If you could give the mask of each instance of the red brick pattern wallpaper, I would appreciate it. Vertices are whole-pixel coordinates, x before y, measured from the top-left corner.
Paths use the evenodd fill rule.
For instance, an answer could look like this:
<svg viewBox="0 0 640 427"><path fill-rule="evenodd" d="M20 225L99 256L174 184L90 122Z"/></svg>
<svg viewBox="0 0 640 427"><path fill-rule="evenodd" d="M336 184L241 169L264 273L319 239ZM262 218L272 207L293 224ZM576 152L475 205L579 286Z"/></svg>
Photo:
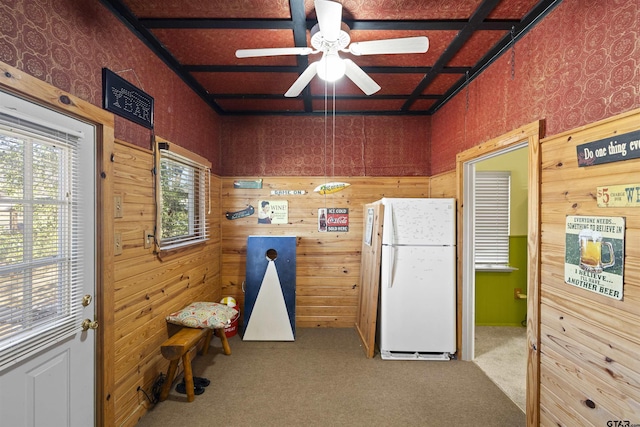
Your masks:
<svg viewBox="0 0 640 427"><path fill-rule="evenodd" d="M222 128L222 176L420 176L429 175L429 118L424 116L407 117L375 116L335 116L335 137L334 136L334 119L330 114L325 117L264 116L250 117L225 117Z"/></svg>
<svg viewBox="0 0 640 427"><path fill-rule="evenodd" d="M504 55L432 117L432 152L431 173L435 174L454 169L456 154L482 142L539 119L546 120L546 135L553 135L640 107L640 0L565 0L515 45L515 61L511 65L512 51Z"/></svg>
<svg viewBox="0 0 640 427"><path fill-rule="evenodd" d="M27 73L98 106L102 105L102 68L106 67L153 97L155 106L155 133L209 159L213 165L214 172L219 173L219 118L216 113L179 78L97 0L3 0L0 4L0 60ZM115 137L149 149L152 135L150 130L116 115Z"/></svg>

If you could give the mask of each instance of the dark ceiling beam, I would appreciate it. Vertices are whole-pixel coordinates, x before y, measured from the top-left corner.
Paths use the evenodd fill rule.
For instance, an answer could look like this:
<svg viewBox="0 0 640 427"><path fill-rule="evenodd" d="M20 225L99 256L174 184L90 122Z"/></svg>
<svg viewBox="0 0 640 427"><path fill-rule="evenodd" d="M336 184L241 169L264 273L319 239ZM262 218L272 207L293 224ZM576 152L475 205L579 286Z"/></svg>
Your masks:
<svg viewBox="0 0 640 427"><path fill-rule="evenodd" d="M318 110L309 112L303 111L291 111L287 110L266 112L261 110L241 110L239 111L229 111L224 115L243 116L308 116L325 117L326 113L322 110ZM356 115L361 116L425 116L429 114L425 111L411 111L387 110L366 111L356 110L350 110L346 111L336 111L335 116L352 116ZM329 114L335 114L332 110Z"/></svg>
<svg viewBox="0 0 640 427"><path fill-rule="evenodd" d="M296 47L307 47L306 22L305 7L304 0L289 0L291 17L293 24L293 30L294 42ZM302 90L302 98L305 111L310 113L313 109L312 102L310 95L310 90L308 86ZM308 56L299 55L296 57L298 68L298 76L309 66L309 60ZM291 82L293 85L294 81Z"/></svg>
<svg viewBox="0 0 640 427"><path fill-rule="evenodd" d="M145 27L151 29L292 29L300 22L305 22L305 29L309 30L318 22L314 20L309 20L304 17L295 16L292 12L292 19L272 19L268 20L262 19L218 19L196 18L142 18L138 21ZM408 21L402 20L352 20L344 19L343 22L348 25L350 29L357 30L461 30L469 23L465 20L412 20ZM486 20L478 25L478 30L507 30L521 21L515 20Z"/></svg>
<svg viewBox="0 0 640 427"><path fill-rule="evenodd" d="M451 43L434 64L432 68L424 77L402 107L402 111L408 111L419 95L431 84L438 74L459 51L475 32L479 26L500 2L500 0L484 0L470 18L467 25L459 32Z"/></svg>
<svg viewBox="0 0 640 427"><path fill-rule="evenodd" d="M184 70L190 72L249 72L270 73L274 72L289 73L294 73L299 72L300 66L284 66L236 65L183 65ZM397 74L424 74L430 71L433 67L421 67L399 66L394 67L386 66L362 66L361 68L368 73ZM473 67L443 67L440 72L442 74L459 74L463 75L467 72L471 72Z"/></svg>
<svg viewBox="0 0 640 427"><path fill-rule="evenodd" d="M274 19L269 20L261 19L218 19L196 18L182 18L178 19L172 18L142 18L138 21L147 28L154 29L293 29L294 25L294 21L290 20Z"/></svg>
<svg viewBox="0 0 640 427"><path fill-rule="evenodd" d="M409 21L391 20L349 20L345 19L344 22L348 25L351 30L382 30L386 31L393 30L420 30L425 31L432 30L451 30L458 31L464 28L469 22L465 20L413 20ZM488 20L479 23L478 30L509 30L514 24L520 22L516 20Z"/></svg>
<svg viewBox="0 0 640 427"><path fill-rule="evenodd" d="M271 73L275 72L286 73L293 73L300 72L301 67L299 65L295 66L277 66L239 65L184 65L183 69L188 72L254 72ZM377 66L363 66L362 69L367 72L372 73L405 74L424 74L428 72L431 67L399 67ZM446 72L453 74L464 74L468 68L451 68Z"/></svg>
<svg viewBox="0 0 640 427"><path fill-rule="evenodd" d="M211 101L206 95L206 91L196 80L186 73L181 65L157 39L153 35L149 30L142 25L128 8L123 4L121 0L100 0L103 5L108 9L159 58L198 95L220 115L224 112L216 103Z"/></svg>
<svg viewBox="0 0 640 427"><path fill-rule="evenodd" d="M284 73L295 73L299 71L299 66L275 66L235 65L184 65L183 67L185 71L190 72L262 72L271 73L275 72Z"/></svg>
<svg viewBox="0 0 640 427"><path fill-rule="evenodd" d="M541 0L538 3L518 24L512 27L511 31L495 44L493 48L489 51L469 70L469 74L464 76L459 80L443 95L441 100L433 105L429 110L429 115L433 114L473 80L477 77L490 65L508 49L514 46L516 42L557 6L563 1L561 0Z"/></svg>
<svg viewBox="0 0 640 427"><path fill-rule="evenodd" d="M231 99L235 100L248 99L281 99L285 96L281 94L233 94L228 93L224 94L212 94L208 96L211 98L220 100L224 99L226 100ZM336 95L336 100L371 100L371 97L368 96L364 95ZM394 100L405 99L407 95L378 95L374 98L377 100ZM429 100L440 99L443 95L422 95L417 99L427 99ZM320 99L324 99L324 95L312 95L311 98L316 100Z"/></svg>

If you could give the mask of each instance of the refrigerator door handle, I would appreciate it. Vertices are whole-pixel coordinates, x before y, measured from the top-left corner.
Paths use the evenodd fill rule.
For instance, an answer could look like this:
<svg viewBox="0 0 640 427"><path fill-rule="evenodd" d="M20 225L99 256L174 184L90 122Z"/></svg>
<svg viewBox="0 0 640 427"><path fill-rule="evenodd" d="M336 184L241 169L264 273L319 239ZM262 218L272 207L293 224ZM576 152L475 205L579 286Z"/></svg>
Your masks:
<svg viewBox="0 0 640 427"><path fill-rule="evenodd" d="M393 208L393 203L390 202L388 205L389 211L388 213L391 219L391 232L389 233L391 242L390 240L389 244L394 246L397 240L396 237L397 227L394 213Z"/></svg>
<svg viewBox="0 0 640 427"><path fill-rule="evenodd" d="M396 255L395 253L397 249L396 246L392 245L390 247L389 245L388 258L388 275L387 280L388 288L392 288L393 284L393 280L395 269L395 261Z"/></svg>

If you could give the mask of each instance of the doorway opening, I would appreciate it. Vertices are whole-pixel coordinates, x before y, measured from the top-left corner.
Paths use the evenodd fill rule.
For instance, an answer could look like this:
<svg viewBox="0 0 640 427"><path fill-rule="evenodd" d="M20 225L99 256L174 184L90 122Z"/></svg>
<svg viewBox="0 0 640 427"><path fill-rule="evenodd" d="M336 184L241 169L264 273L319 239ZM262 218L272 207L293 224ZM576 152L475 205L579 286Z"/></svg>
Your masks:
<svg viewBox="0 0 640 427"><path fill-rule="evenodd" d="M540 157L539 146L542 129L542 121L537 121L458 154L456 171L458 184L457 195L460 206L458 211L459 237L459 262L458 266L459 276L459 301L461 309L459 319L459 353L462 360L473 361L475 354L475 280L473 210L472 201L475 164L482 160L523 147L528 147L527 181L528 185L527 208L528 215L526 231L527 264L526 313L527 337L526 350L527 354L526 395L526 412L530 419L537 419L539 404L539 282L540 278L539 263L540 240L539 231L539 193Z"/></svg>
<svg viewBox="0 0 640 427"><path fill-rule="evenodd" d="M524 412L526 405L526 334L527 238L528 152L526 141L508 148L471 161L473 173L468 175L472 206L467 206L475 228L473 237L481 239L473 241L475 274L470 278L474 289L474 351L473 360L504 393Z"/></svg>

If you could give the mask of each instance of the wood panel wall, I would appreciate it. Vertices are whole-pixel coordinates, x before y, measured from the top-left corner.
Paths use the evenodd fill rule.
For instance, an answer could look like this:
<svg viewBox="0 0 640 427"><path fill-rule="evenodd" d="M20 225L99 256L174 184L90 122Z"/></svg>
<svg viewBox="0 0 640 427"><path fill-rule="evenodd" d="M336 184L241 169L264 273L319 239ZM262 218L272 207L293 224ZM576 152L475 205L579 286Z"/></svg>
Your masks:
<svg viewBox="0 0 640 427"><path fill-rule="evenodd" d="M451 171L432 176L430 179L430 197L435 198L457 198L456 190L457 188L456 179L457 179L456 170Z"/></svg>
<svg viewBox="0 0 640 427"><path fill-rule="evenodd" d="M608 421L625 420L638 424L640 408L640 301L640 208L598 208L596 200L596 187L601 186L640 183L640 159L578 168L576 146L585 143L626 133L640 128L640 109L624 115L545 139L541 147L542 164L541 209L541 264L540 425L612 425ZM624 299L620 301L602 296L564 283L565 225L567 215L626 217L626 230L624 276Z"/></svg>
<svg viewBox="0 0 640 427"><path fill-rule="evenodd" d="M137 390L139 386L150 395L152 386L159 374L166 371L168 363L160 354L160 345L168 337L165 316L197 300L220 301L220 178L212 176L210 197L212 209L209 219L211 235L209 242L160 260L154 253L154 248L144 248L144 230L154 230L156 212L155 203L152 152L118 140L114 152L114 196L121 196L123 204L123 217L114 219L114 232L122 234L123 254L115 256L114 308L115 388L112 398L115 402L115 424L119 426L134 426L150 406L143 393Z"/></svg>
<svg viewBox="0 0 640 427"><path fill-rule="evenodd" d="M235 297L242 310L244 299L242 284L245 279L247 237L251 235L293 235L297 236L296 301L296 327L355 327L359 290L359 277L361 246L363 231L363 206L384 197L429 197L429 179L425 177L333 177L329 180L323 177L272 177L264 178L262 189L234 189L234 180L255 180L259 177L222 178L222 212L235 212L253 206L256 210L255 215L235 220L222 219L222 295ZM349 208L349 231L336 233L319 232L317 222L318 208ZM257 224L258 200L288 200L288 224ZM340 192L324 195L313 192L314 188L328 181L346 182L352 184ZM270 196L270 190L306 190L306 195Z"/></svg>

